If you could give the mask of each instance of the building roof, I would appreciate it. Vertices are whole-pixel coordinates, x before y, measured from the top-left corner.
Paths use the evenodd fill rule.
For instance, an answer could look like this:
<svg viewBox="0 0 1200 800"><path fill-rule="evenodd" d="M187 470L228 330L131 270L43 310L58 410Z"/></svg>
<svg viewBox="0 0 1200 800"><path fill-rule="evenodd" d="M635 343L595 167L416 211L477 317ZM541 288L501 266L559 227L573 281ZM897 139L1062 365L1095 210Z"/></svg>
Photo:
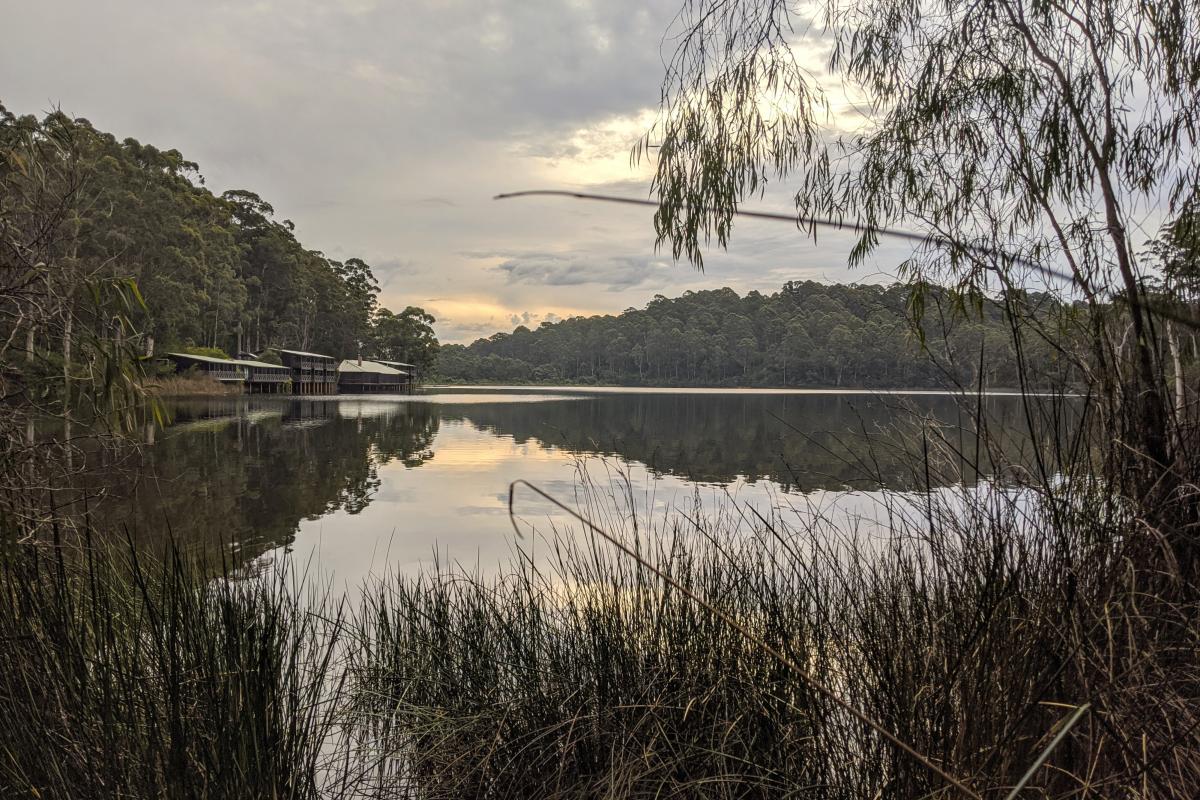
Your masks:
<svg viewBox="0 0 1200 800"><path fill-rule="evenodd" d="M360 365L357 360L343 360L338 366L338 371L352 374L357 373L371 373L400 376L406 375L405 373L378 362L363 360Z"/></svg>
<svg viewBox="0 0 1200 800"><path fill-rule="evenodd" d="M264 362L250 360L217 358L208 356L172 352L166 354L168 357L188 359L213 364L251 367L260 369L264 368L275 369L288 369L286 366Z"/></svg>
<svg viewBox="0 0 1200 800"><path fill-rule="evenodd" d="M172 358L183 358L201 362L217 364L234 364L238 363L233 360L193 354L170 352L165 355Z"/></svg>
<svg viewBox="0 0 1200 800"><path fill-rule="evenodd" d="M282 354L284 353L306 357L319 358L324 359L335 360L333 356L309 352L284 349L278 349L278 352Z"/></svg>
<svg viewBox="0 0 1200 800"><path fill-rule="evenodd" d="M415 365L403 362L384 360L379 360L378 363L397 368L407 368L411 369L415 368Z"/></svg>
<svg viewBox="0 0 1200 800"><path fill-rule="evenodd" d="M237 359L231 362L243 366L247 366L259 369L267 368L271 369L286 370L290 372L290 368L285 365L275 364L253 360Z"/></svg>

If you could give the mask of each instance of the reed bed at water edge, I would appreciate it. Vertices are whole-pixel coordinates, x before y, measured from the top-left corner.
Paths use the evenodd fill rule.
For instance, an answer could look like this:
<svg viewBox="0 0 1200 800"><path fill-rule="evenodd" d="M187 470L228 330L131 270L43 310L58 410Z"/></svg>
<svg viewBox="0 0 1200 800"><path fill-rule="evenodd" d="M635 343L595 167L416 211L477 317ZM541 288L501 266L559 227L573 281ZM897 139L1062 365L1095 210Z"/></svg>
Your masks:
<svg viewBox="0 0 1200 800"><path fill-rule="evenodd" d="M989 484L914 495L886 495L881 528L823 514L752 510L730 500L713 514L689 509L652 520L641 518L623 494L583 481L577 496L582 512L639 554L639 560L621 558L599 537L549 536L550 561L524 560L499 579L444 568L423 577L385 581L369 591L359 618L351 669L360 758L379 764L369 788L386 797L802 797L827 798L1006 797L1037 763L1019 797L1195 797L1200 790L1200 666L1195 657L1200 630L1195 604L1145 596L1129 586L1131 515L1094 480L1058 481L1052 498ZM796 667L967 786L962 792L815 689ZM718 609L792 665L750 641L707 608Z"/></svg>
<svg viewBox="0 0 1200 800"><path fill-rule="evenodd" d="M118 546L93 546L90 541L81 551L64 554L64 547L29 547L0 564L0 797L58 798L317 798L323 745L333 728L340 686L333 658L338 642L337 607L318 603L323 615L313 616L286 572L256 580L211 579L212 572L177 555L156 563Z"/></svg>
<svg viewBox="0 0 1200 800"><path fill-rule="evenodd" d="M350 608L305 591L285 560L252 576L233 576L173 553L158 562L135 550L92 541L32 543L5 554L0 572L0 796L59 798L302 798L597 797L1006 798L1024 778L1020 798L1194 797L1200 794L1200 613L1189 572L1156 568L1137 508L1096 478L1058 470L1053 481L983 482L920 492L880 494L869 515L854 516L783 493L765 508L736 498L648 512L629 484L591 478L583 469L569 504L596 527L572 525L533 536L514 505L525 539L510 568L492 576L444 566L414 577L387 575L368 585ZM612 537L637 555L624 558L605 537ZM934 452L918 468L938 469ZM965 792L929 766L960 780Z"/></svg>

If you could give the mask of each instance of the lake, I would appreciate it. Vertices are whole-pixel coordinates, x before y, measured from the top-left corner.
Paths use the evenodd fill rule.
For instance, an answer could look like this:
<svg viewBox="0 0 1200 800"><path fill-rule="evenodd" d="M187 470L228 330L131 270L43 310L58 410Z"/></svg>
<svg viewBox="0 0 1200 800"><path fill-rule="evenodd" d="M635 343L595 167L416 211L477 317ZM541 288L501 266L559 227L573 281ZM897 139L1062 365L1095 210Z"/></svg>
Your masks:
<svg viewBox="0 0 1200 800"><path fill-rule="evenodd" d="M732 502L764 511L829 516L880 525L882 489L911 494L922 489L1012 482L1034 465L1045 444L1028 434L1026 410L1018 396L989 396L983 402L930 393L455 387L428 389L415 396L345 396L314 398L255 396L175 400L167 404L173 422L164 430L148 431L143 446L118 458L107 454L91 507L104 522L124 526L135 539L221 550L233 566L262 568L289 554L329 580L346 586L391 570L416 571L436 562L489 571L508 563L517 548L537 549L551 531L579 527L568 515L528 491L518 491L510 518L509 485L520 477L575 508L583 483L597 494L642 517L720 509ZM983 425L990 430L992 449L978 457L971 429Z"/></svg>

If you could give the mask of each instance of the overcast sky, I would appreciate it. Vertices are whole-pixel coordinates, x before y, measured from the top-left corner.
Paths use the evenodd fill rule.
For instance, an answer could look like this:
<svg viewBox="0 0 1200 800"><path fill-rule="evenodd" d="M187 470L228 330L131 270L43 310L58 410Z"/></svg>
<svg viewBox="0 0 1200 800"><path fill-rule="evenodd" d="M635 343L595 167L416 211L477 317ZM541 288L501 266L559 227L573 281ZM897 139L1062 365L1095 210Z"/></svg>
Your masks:
<svg viewBox="0 0 1200 800"><path fill-rule="evenodd" d="M629 150L654 119L665 53L662 41L681 0L484 0L453 2L366 0L265 0L261 2L0 0L5 45L0 50L0 101L19 114L59 107L108 131L180 151L199 164L210 188L255 190L295 225L301 242L337 258L359 256L374 266L387 307L422 306L436 315L442 341L461 341L569 315L617 312L646 303L656 292L670 296L705 288L774 291L787 279L872 282L907 253L883 250L875 268L846 271L847 237L823 236L816 246L785 224L741 222L729 252L711 252L703 274L654 250L652 210L552 199L491 201L498 192L537 188L566 188L647 197L648 167L631 168Z"/></svg>

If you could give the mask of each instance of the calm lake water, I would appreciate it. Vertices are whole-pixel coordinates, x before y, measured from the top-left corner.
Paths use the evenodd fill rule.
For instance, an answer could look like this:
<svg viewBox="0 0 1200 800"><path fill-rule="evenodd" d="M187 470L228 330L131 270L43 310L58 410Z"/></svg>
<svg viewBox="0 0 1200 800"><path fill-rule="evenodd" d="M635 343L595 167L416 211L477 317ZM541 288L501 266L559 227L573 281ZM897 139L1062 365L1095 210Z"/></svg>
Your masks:
<svg viewBox="0 0 1200 800"><path fill-rule="evenodd" d="M265 566L289 553L332 581L349 585L388 570L418 571L436 561L489 570L510 561L516 547L529 548L551 529L570 527L569 517L527 491L518 493L513 512L526 536L516 538L508 506L509 484L522 478L574 506L584 477L603 493L613 491L646 516L739 503L767 509L802 509L869 520L879 513L880 488L912 493L930 487L1004 482L1013 477L976 461L974 437L966 432L980 420L1002 444L1007 461L1032 465L1035 447L1018 397L994 396L982 405L944 395L824 392L531 389L490 387L433 389L416 396L301 398L261 396L178 401L168 404L174 421L135 454L103 469L108 480L95 510L105 521L123 524L139 542L174 540L194 547L219 548L237 565Z"/></svg>

